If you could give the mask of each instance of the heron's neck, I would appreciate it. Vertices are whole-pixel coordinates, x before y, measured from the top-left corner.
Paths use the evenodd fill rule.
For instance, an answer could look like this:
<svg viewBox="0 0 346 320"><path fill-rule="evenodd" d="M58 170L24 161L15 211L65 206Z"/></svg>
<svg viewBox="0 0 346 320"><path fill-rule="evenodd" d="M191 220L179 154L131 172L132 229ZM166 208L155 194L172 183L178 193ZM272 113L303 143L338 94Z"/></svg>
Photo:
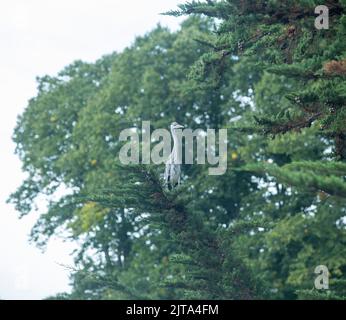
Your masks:
<svg viewBox="0 0 346 320"><path fill-rule="evenodd" d="M174 132L172 132L173 140L174 143L172 153L175 159L176 160L180 159L181 160L182 149L181 146L181 140L179 139L178 138L176 133Z"/></svg>

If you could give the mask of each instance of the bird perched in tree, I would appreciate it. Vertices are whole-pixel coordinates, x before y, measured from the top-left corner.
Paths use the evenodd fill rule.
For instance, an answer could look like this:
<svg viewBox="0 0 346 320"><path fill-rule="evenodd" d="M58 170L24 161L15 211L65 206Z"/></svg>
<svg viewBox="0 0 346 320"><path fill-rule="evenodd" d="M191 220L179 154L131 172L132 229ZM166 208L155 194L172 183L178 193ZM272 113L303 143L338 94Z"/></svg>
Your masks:
<svg viewBox="0 0 346 320"><path fill-rule="evenodd" d="M171 153L166 163L164 178L167 187L172 189L180 184L181 172L181 158L182 160L181 154L182 148L181 143L181 139L178 139L177 130L185 128L181 124L180 126L177 122L173 122L170 127L171 132L173 139L173 148Z"/></svg>

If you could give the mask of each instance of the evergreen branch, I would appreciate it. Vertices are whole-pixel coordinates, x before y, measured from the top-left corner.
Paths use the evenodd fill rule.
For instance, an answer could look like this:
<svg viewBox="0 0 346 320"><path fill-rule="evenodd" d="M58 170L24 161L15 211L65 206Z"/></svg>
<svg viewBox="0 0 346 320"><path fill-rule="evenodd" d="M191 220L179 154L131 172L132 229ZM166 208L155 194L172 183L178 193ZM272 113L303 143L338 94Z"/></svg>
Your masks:
<svg viewBox="0 0 346 320"><path fill-rule="evenodd" d="M57 264L72 272L76 275L77 274L83 277L83 279L91 281L95 284L103 287L104 288L108 288L119 292L128 296L128 299L137 300L147 300L148 298L140 294L136 293L134 289L122 284L118 281L114 279L114 276L103 276L94 272L82 269L78 269L74 267L59 263Z"/></svg>
<svg viewBox="0 0 346 320"><path fill-rule="evenodd" d="M288 168L286 166L280 167L276 165L264 164L253 164L251 165L247 165L241 168L237 168L233 170L256 172L256 173L260 174L268 174L275 177L281 182L300 189L304 188L304 191L315 192L322 191L333 196L342 198L346 198L346 182L341 178L334 176L322 176L315 173L311 171L306 172L289 170L292 168L293 164Z"/></svg>
<svg viewBox="0 0 346 320"><path fill-rule="evenodd" d="M300 298L300 299L307 300L346 300L346 296L344 296L337 294L332 291L329 290L325 292L321 292L317 290L313 289L311 290L297 290L296 292Z"/></svg>
<svg viewBox="0 0 346 320"><path fill-rule="evenodd" d="M309 170L314 172L318 172L323 175L335 175L346 176L346 163L341 162L329 161L331 162L314 161L316 162L310 161L306 161L302 162L293 162L288 164L283 167L290 170Z"/></svg>
<svg viewBox="0 0 346 320"><path fill-rule="evenodd" d="M314 114L307 117L305 115L299 118L285 122L280 121L261 118L254 116L255 120L259 125L263 126L263 132L266 134L270 134L274 135L286 133L290 131L298 131L306 127L310 127L315 120L319 119L323 115L320 111Z"/></svg>
<svg viewBox="0 0 346 320"><path fill-rule="evenodd" d="M207 0L207 2L196 1L195 0L178 5L179 10L172 10L161 14L164 15L168 15L177 17L185 15L197 14L198 15L203 15L214 18L223 18L223 19L227 18L230 7L229 3L223 1L219 2L211 0Z"/></svg>
<svg viewBox="0 0 346 320"><path fill-rule="evenodd" d="M234 278L237 288L229 298L251 299L255 297L257 291L252 287L247 285L247 281L250 274L240 260L227 254L229 247L225 247L225 243L220 241L220 233L210 229L204 222L201 215L187 209L186 204L180 201L176 194L166 191L156 173L152 170L141 165L134 166L119 166L118 171L120 179L115 189L107 194L97 195L92 195L90 199L108 206L122 206L124 203L138 213L145 212L150 215L149 220L156 221L161 220L161 230L166 232L184 254L184 260L181 255L171 257L180 263L188 264L192 277L192 283L185 283L190 289L205 290L214 297L226 297L228 293L222 289L223 277L222 269L224 264L233 261L238 265L239 270L235 271ZM196 286L196 282L201 281L198 270L205 270L203 278L206 283Z"/></svg>

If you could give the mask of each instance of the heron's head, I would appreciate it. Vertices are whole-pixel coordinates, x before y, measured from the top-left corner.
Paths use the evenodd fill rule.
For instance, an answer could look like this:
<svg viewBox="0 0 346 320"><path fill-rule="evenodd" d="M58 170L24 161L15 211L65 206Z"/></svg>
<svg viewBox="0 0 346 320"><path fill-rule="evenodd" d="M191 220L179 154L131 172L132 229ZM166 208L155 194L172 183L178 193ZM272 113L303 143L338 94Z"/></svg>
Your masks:
<svg viewBox="0 0 346 320"><path fill-rule="evenodd" d="M178 129L182 129L185 127L181 125L176 122L173 122L170 127L170 128L172 132Z"/></svg>

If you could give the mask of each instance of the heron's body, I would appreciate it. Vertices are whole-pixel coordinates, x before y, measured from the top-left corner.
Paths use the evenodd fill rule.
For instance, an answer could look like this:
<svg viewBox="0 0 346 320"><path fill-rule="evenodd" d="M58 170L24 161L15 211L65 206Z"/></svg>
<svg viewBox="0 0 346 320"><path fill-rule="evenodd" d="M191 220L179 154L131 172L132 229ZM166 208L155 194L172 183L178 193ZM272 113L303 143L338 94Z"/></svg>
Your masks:
<svg viewBox="0 0 346 320"><path fill-rule="evenodd" d="M180 184L181 169L181 165L180 164L176 164L173 162L169 162L169 159L166 164L164 177L167 185L171 185L173 187Z"/></svg>
<svg viewBox="0 0 346 320"><path fill-rule="evenodd" d="M171 124L171 131L173 139L174 145L171 153L166 163L165 171L164 176L165 182L167 186L173 188L180 184L181 172L181 147L180 143L181 143L177 137L176 130L181 129L184 127L180 125L175 122Z"/></svg>

